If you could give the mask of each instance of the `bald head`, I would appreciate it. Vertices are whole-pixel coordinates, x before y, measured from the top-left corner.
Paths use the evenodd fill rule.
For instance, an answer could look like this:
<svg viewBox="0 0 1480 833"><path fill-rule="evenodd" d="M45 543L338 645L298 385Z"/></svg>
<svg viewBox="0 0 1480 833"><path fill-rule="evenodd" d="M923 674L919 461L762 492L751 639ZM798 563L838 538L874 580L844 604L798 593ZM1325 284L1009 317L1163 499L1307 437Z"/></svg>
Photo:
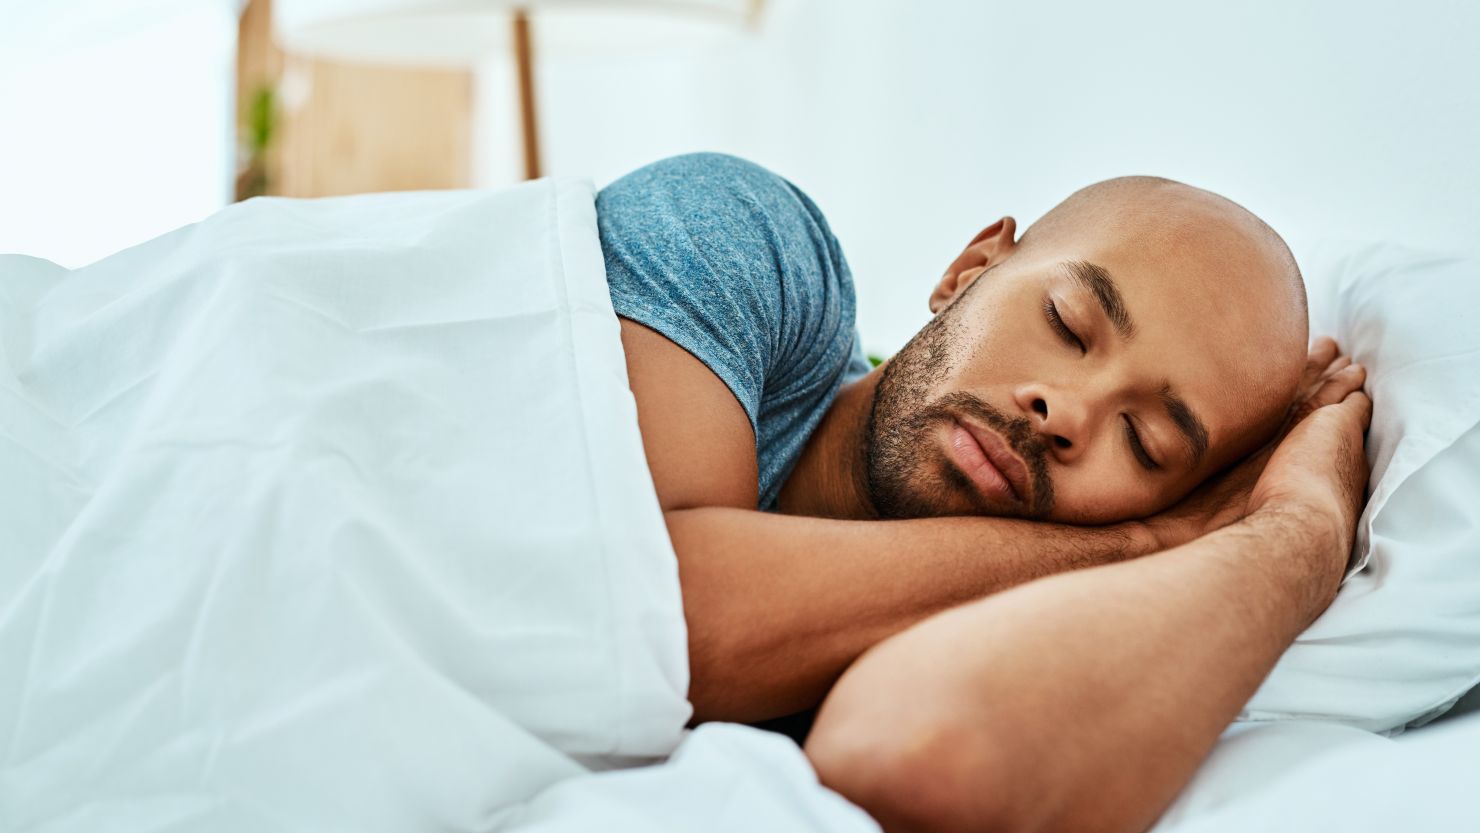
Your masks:
<svg viewBox="0 0 1480 833"><path fill-rule="evenodd" d="M1279 308L1294 313L1287 322L1301 331L1303 344L1308 316L1306 292L1297 262L1282 237L1261 218L1226 197L1170 179L1150 176L1124 176L1101 181L1079 189L1044 215L1021 236L1020 247L1064 245L1094 228L1121 236L1125 243L1186 253L1190 248L1202 248L1206 254L1223 257L1230 266L1240 257L1255 252L1260 258L1253 271L1229 270L1229 278L1258 280L1272 294Z"/></svg>

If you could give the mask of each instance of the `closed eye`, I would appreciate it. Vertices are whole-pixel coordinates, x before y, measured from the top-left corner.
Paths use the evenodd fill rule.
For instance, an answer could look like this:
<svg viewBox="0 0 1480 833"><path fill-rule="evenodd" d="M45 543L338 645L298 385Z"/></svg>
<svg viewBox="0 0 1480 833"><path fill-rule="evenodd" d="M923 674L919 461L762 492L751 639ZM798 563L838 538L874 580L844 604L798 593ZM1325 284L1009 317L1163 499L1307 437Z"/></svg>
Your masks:
<svg viewBox="0 0 1480 833"><path fill-rule="evenodd" d="M1083 354L1087 353L1087 348L1083 342L1066 324L1060 315L1052 298L1045 298L1043 305L1044 314L1050 326L1066 344L1077 349Z"/></svg>
<svg viewBox="0 0 1480 833"><path fill-rule="evenodd" d="M1149 471L1157 471L1162 467L1151 458L1144 446L1130 418L1126 417L1124 421L1127 440L1133 454L1141 466Z"/></svg>

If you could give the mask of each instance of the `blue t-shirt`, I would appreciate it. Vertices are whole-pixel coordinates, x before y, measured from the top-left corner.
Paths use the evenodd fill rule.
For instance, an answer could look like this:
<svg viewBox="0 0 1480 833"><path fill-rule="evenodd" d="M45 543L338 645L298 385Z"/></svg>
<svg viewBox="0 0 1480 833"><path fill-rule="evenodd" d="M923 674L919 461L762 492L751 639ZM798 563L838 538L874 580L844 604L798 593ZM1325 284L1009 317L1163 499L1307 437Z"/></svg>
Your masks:
<svg viewBox="0 0 1480 833"><path fill-rule="evenodd" d="M753 163L722 154L700 153L668 158L626 175L600 191L595 205L612 303L617 314L654 329L701 360L729 387L750 419L757 443L758 508L774 509L781 488L840 387L870 371L855 327L855 296L849 267L821 212L805 194L784 179Z"/></svg>

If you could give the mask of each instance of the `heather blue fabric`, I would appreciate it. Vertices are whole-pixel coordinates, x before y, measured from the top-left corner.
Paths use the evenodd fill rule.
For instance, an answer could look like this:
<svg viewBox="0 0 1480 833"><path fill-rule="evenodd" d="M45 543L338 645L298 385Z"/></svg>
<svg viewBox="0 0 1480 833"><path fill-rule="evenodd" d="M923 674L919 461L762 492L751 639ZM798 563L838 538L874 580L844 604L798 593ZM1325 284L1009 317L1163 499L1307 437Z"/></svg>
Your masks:
<svg viewBox="0 0 1480 833"><path fill-rule="evenodd" d="M855 298L851 274L838 243L816 205L790 182L753 163L723 154L701 153L667 158L626 175L600 191L595 206L614 312L655 329L705 363L730 388L750 419L757 445L759 508L774 509L779 491L841 385L869 372L855 326Z"/></svg>

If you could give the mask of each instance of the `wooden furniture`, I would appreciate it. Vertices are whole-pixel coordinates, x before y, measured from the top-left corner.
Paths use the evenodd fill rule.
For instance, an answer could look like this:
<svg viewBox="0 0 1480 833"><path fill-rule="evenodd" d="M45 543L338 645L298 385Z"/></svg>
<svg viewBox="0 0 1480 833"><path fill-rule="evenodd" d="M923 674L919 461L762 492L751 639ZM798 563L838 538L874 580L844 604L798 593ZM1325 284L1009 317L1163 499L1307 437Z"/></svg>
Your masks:
<svg viewBox="0 0 1480 833"><path fill-rule="evenodd" d="M584 54L618 51L636 52L691 41L700 32L747 24L754 28L762 13L765 0L365 0L355 5L336 0L281 0L277 28L293 49L323 57L336 56L389 65L463 67L505 51L512 53L516 72L525 177L534 179L542 174L536 100L531 16L539 16L540 48Z"/></svg>
<svg viewBox="0 0 1480 833"><path fill-rule="evenodd" d="M267 194L312 197L365 192L469 187L471 181L473 78L470 70L357 64L284 52L272 39L272 0L251 0L242 14L239 30L237 86L240 124L245 127L252 101L264 87L274 91L276 124L262 164ZM238 179L238 197L246 196L244 179Z"/></svg>

